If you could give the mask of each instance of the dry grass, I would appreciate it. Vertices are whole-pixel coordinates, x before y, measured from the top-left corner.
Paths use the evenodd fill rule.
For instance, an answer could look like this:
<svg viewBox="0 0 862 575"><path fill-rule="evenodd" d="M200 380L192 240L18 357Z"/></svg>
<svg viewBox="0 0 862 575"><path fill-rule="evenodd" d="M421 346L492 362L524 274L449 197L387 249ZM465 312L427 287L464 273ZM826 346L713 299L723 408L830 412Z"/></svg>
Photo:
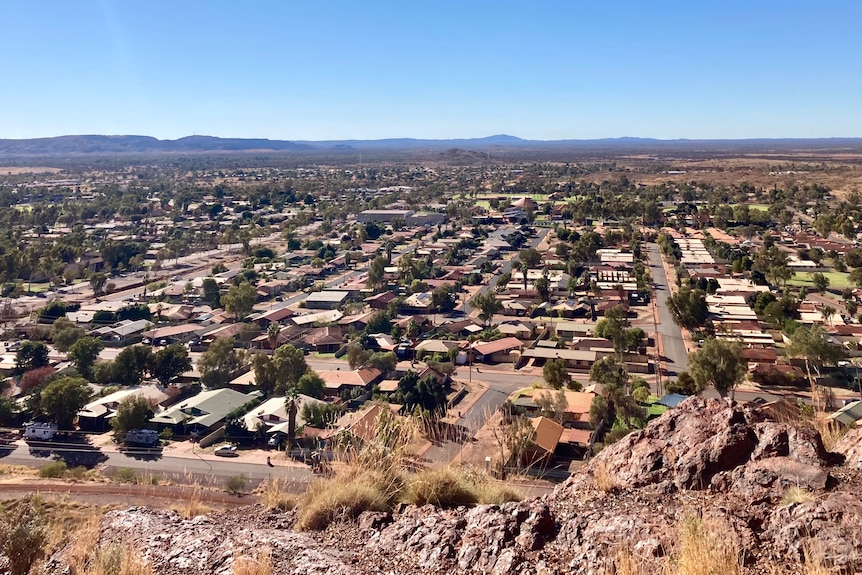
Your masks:
<svg viewBox="0 0 862 575"><path fill-rule="evenodd" d="M849 429L828 418L823 414L817 414L810 420L810 424L820 435L824 446L829 452L833 449L844 435Z"/></svg>
<svg viewBox="0 0 862 575"><path fill-rule="evenodd" d="M79 575L87 573L87 569L89 558L93 550L97 548L100 532L100 518L94 516L76 530L74 537L67 548L66 559L71 575Z"/></svg>
<svg viewBox="0 0 862 575"><path fill-rule="evenodd" d="M195 485L191 497L186 501L171 506L171 509L175 511L185 518L190 518L202 515L212 511L212 508L206 505L202 501L202 489L199 485Z"/></svg>
<svg viewBox="0 0 862 575"><path fill-rule="evenodd" d="M392 508L400 489L400 477L382 471L362 469L353 467L334 477L317 481L311 484L299 503L297 519L297 528L301 530L322 530L335 521L356 519L363 511L386 511Z"/></svg>
<svg viewBox="0 0 862 575"><path fill-rule="evenodd" d="M254 556L240 555L234 557L233 562L232 575L272 575L273 569L272 555L270 549L261 549Z"/></svg>
<svg viewBox="0 0 862 575"><path fill-rule="evenodd" d="M449 468L425 470L411 476L407 482L402 497L405 502L421 506L428 504L444 508L475 505L478 501L478 495L474 485L464 473Z"/></svg>
<svg viewBox="0 0 862 575"><path fill-rule="evenodd" d="M297 501L295 497L285 491L285 483L281 480L277 478L268 478L259 486L258 493L262 504L270 510L278 509L283 511L287 511L296 507Z"/></svg>
<svg viewBox="0 0 862 575"><path fill-rule="evenodd" d="M70 565L70 574L75 575L152 575L153 571L150 565L145 562L132 542L125 543L115 543L94 548L82 564L78 566L79 570L72 570Z"/></svg>
<svg viewBox="0 0 862 575"><path fill-rule="evenodd" d="M679 529L679 543L676 552L671 558L670 565L672 575L742 575L742 568L738 544L733 537L729 536L730 532L728 528L707 522L697 517L689 517L682 520Z"/></svg>
<svg viewBox="0 0 862 575"><path fill-rule="evenodd" d="M814 495L806 489L796 486L791 486L784 491L782 498L781 505L786 506L803 503L810 501L814 498Z"/></svg>
<svg viewBox="0 0 862 575"><path fill-rule="evenodd" d="M614 490L616 487L612 472L604 461L599 461L594 463L592 471L593 473L593 478L597 489L604 493L608 493Z"/></svg>

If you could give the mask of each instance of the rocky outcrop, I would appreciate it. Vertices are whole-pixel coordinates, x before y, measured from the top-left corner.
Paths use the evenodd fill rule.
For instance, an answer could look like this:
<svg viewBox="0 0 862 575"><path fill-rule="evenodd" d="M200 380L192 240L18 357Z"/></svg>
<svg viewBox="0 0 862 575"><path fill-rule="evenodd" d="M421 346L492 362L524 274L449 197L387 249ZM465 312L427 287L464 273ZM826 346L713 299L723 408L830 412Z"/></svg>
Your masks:
<svg viewBox="0 0 862 575"><path fill-rule="evenodd" d="M844 456L845 460L845 465L849 468L862 471L862 428L857 428L850 431L843 436L835 448L835 452Z"/></svg>
<svg viewBox="0 0 862 575"><path fill-rule="evenodd" d="M518 503L446 510L430 507L403 506L390 513L364 513L355 522L341 523L318 535L290 531L293 515L256 509L185 520L175 513L141 508L107 514L101 534L105 541L135 540L159 573L230 573L234 556L266 548L271 551L275 572L304 574L401 573L478 573L534 575L573 572L597 575L614 571L614 562L623 549L637 558L643 573L663 571L668 556L677 553L681 526L693 520L703 522L734 544L748 572L800 572L799 564L813 555L846 573L862 570L862 503L859 496L862 435L856 430L845 436L834 454L826 451L818 434L811 429L770 421L757 408L692 397L648 426L602 451L592 462L546 497Z"/></svg>

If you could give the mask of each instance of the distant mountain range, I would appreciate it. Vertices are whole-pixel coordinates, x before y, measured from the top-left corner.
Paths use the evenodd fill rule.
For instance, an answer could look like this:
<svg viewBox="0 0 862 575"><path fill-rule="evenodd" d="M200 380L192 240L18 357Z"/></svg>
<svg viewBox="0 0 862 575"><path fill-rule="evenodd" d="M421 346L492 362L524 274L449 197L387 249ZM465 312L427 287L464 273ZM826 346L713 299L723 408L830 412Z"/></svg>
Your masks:
<svg viewBox="0 0 862 575"><path fill-rule="evenodd" d="M704 140L664 140L632 137L585 140L527 140L508 135L496 135L482 138L441 140L402 138L366 140L290 141L262 139L228 138L195 135L173 140L161 140L147 136L68 135L56 137L28 139L0 139L0 157L28 156L148 154L217 153L295 153L322 151L333 152L354 152L413 151L418 150L443 151L455 148L483 152L525 149L541 150L586 149L606 150L639 149L689 149L712 150L737 148L786 149L862 148L862 138L780 139Z"/></svg>

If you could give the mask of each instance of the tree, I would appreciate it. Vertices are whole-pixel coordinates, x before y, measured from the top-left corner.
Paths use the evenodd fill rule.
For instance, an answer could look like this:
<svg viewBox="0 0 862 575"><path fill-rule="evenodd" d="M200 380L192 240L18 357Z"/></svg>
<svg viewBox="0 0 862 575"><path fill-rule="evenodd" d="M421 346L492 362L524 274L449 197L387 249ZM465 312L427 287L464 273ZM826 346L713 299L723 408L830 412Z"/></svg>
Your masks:
<svg viewBox="0 0 862 575"><path fill-rule="evenodd" d="M271 358L264 353L255 353L252 359L252 366L255 376L255 383L258 388L268 395L274 394L276 383L276 376L273 364Z"/></svg>
<svg viewBox="0 0 862 575"><path fill-rule="evenodd" d="M541 263L542 259L540 252L534 248L525 248L519 254L519 259L523 264L527 266L527 269L537 269Z"/></svg>
<svg viewBox="0 0 862 575"><path fill-rule="evenodd" d="M833 307L828 305L824 305L821 310L821 315L825 323L831 323L831 319L835 314L837 310Z"/></svg>
<svg viewBox="0 0 862 575"><path fill-rule="evenodd" d="M56 369L49 366L43 367L28 371L22 375L18 382L18 386L22 394L26 394L33 390L42 386L48 377L56 373Z"/></svg>
<svg viewBox="0 0 862 575"><path fill-rule="evenodd" d="M159 381L162 386L168 386L172 380L187 371L191 370L192 366L188 351L182 344L173 344L159 350L151 356L149 368L150 373Z"/></svg>
<svg viewBox="0 0 862 575"><path fill-rule="evenodd" d="M75 326L70 323L68 326L64 325L58 329L56 325L60 323L59 319L55 324L55 328L52 333L52 341L59 352L67 352L69 349L76 341L84 336L86 332L82 329Z"/></svg>
<svg viewBox="0 0 862 575"><path fill-rule="evenodd" d="M302 417L306 425L320 429L326 428L327 425L337 420L343 411L343 406L336 404L329 404L321 402L308 402L303 405L301 413Z"/></svg>
<svg viewBox="0 0 862 575"><path fill-rule="evenodd" d="M705 293L701 290L697 289L692 289L688 286L682 286L679 290L668 299L667 303L674 320L679 326L688 329L695 329L701 327L706 323L708 312Z"/></svg>
<svg viewBox="0 0 862 575"><path fill-rule="evenodd" d="M245 281L239 285L231 286L228 291L221 299L226 311L233 314L236 319L240 321L251 312L258 296L255 287Z"/></svg>
<svg viewBox="0 0 862 575"><path fill-rule="evenodd" d="M21 343L16 355L15 375L21 375L27 371L44 367L48 365L48 348L43 342L26 340Z"/></svg>
<svg viewBox="0 0 862 575"><path fill-rule="evenodd" d="M821 292L826 290L830 284L830 279L821 272L817 272L812 275L812 280L815 287Z"/></svg>
<svg viewBox="0 0 862 575"><path fill-rule="evenodd" d="M111 374L114 380L124 386L133 386L140 385L149 369L152 352L150 346L134 345L125 348L119 353L112 363Z"/></svg>
<svg viewBox="0 0 862 575"><path fill-rule="evenodd" d="M536 405L540 410L542 415L558 422L562 423L565 417L566 411L568 408L568 402L564 391L561 389L554 393L534 393L534 401Z"/></svg>
<svg viewBox="0 0 862 575"><path fill-rule="evenodd" d="M300 379L309 369L302 351L289 344L286 344L279 347L273 355L272 362L275 379L275 387L274 389L276 393L285 393L289 390L296 387Z"/></svg>
<svg viewBox="0 0 862 575"><path fill-rule="evenodd" d="M445 410L446 394L441 384L432 376L420 379L418 373L411 371L399 380L395 396L396 402L404 405L407 411L413 411L418 410L431 417L438 415Z"/></svg>
<svg viewBox="0 0 862 575"><path fill-rule="evenodd" d="M815 324L812 328L798 327L794 332L786 349L786 357L803 359L812 394L812 398L816 408L823 408L823 403L815 379L812 373L812 367L819 371L820 367L827 365L835 365L844 355L843 351L831 343L823 327Z"/></svg>
<svg viewBox="0 0 862 575"><path fill-rule="evenodd" d="M60 429L71 429L78 412L90 400L91 394L88 382L84 378L64 377L51 382L40 391L40 411L51 421L55 422Z"/></svg>
<svg viewBox="0 0 862 575"><path fill-rule="evenodd" d="M209 305L214 309L221 307L220 294L220 288L216 281L212 278L205 278L202 283L203 293L203 301Z"/></svg>
<svg viewBox="0 0 862 575"><path fill-rule="evenodd" d="M385 284L385 268L387 265L387 259L381 256L377 256L371 263L368 269L367 282L367 286L373 289L380 287Z"/></svg>
<svg viewBox="0 0 862 575"><path fill-rule="evenodd" d="M74 365L80 374L87 380L92 380L93 375L92 371L92 367L104 347L101 341L93 337L83 337L73 344L69 349L68 354L68 358Z"/></svg>
<svg viewBox="0 0 862 575"><path fill-rule="evenodd" d="M148 400L144 395L139 393L127 398L123 399L119 404L116 411L115 417L111 419L111 426L116 436L121 439L131 430L136 429L144 428L153 416L153 410Z"/></svg>
<svg viewBox="0 0 862 575"><path fill-rule="evenodd" d="M710 386L715 388L721 397L726 397L744 377L746 370L745 360L741 356L741 350L739 344L713 338L708 338L703 342L702 347L690 356L690 372L698 389L705 389Z"/></svg>
<svg viewBox="0 0 862 575"><path fill-rule="evenodd" d="M473 299L473 306L480 310L479 317L483 322L486 327L490 326L494 314L498 313L502 308L502 303L498 301L493 291L487 290L476 295Z"/></svg>
<svg viewBox="0 0 862 575"><path fill-rule="evenodd" d="M300 377L295 388L297 393L318 399L322 398L325 393L325 382L316 372L310 371Z"/></svg>
<svg viewBox="0 0 862 575"><path fill-rule="evenodd" d="M266 333L267 339L270 349L275 350L278 346L278 339L281 332L281 325L276 322L273 322L268 325Z"/></svg>
<svg viewBox="0 0 862 575"><path fill-rule="evenodd" d="M559 389L570 384L572 380L571 375L568 373L565 359L548 359L543 367L543 377L547 384L555 389Z"/></svg>
<svg viewBox="0 0 862 575"><path fill-rule="evenodd" d="M684 395L697 395L703 391L703 388L699 387L689 372L683 371L678 374L676 380L668 382L665 386L665 391L668 393L674 393Z"/></svg>
<svg viewBox="0 0 862 575"><path fill-rule="evenodd" d="M211 389L226 387L233 377L236 371L246 364L246 352L234 348L234 340L230 338L218 338L210 345L209 349L202 354L198 363L198 369L201 374L201 381L204 386Z"/></svg>
<svg viewBox="0 0 862 575"><path fill-rule="evenodd" d="M607 339L613 342L615 350L622 362L623 353L636 347L644 337L644 331L640 328L631 328L627 316L626 310L621 305L617 305L606 312L605 317L598 321L594 330L596 336Z"/></svg>
<svg viewBox="0 0 862 575"><path fill-rule="evenodd" d="M545 273L540 277L536 279L533 283L540 300L544 302L550 302L551 290L550 282L546 269Z"/></svg>
<svg viewBox="0 0 862 575"><path fill-rule="evenodd" d="M443 285L433 290L431 296L433 309L440 313L446 313L453 310L456 305L451 289L448 285Z"/></svg>
<svg viewBox="0 0 862 575"><path fill-rule="evenodd" d="M104 286L107 282L107 274L99 272L94 274L90 278L90 284L93 290L94 295L98 296L102 294Z"/></svg>

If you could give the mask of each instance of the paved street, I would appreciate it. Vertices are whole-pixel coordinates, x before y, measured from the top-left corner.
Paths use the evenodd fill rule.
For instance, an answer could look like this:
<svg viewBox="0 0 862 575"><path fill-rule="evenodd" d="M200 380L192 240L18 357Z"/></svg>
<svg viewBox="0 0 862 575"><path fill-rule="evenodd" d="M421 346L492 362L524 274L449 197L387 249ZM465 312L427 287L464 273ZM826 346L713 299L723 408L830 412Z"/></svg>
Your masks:
<svg viewBox="0 0 862 575"><path fill-rule="evenodd" d="M683 341L681 330L674 321L667 304L671 293L668 279L663 266L658 245L651 242L648 246L649 258L649 267L655 288L655 299L659 314L658 332L662 341L662 354L667 360L667 375L674 378L678 373L688 370L688 354Z"/></svg>
<svg viewBox="0 0 862 575"><path fill-rule="evenodd" d="M265 464L245 462L240 459L225 459L165 456L159 454L149 455L140 454L136 456L113 450L98 449L87 443L40 442L28 444L21 440L8 445L0 445L0 464L10 464L40 467L55 458L64 459L69 467L80 465L91 467L101 465L109 473L120 468L132 468L139 474L147 472L157 475L164 480L180 483L196 482L209 485L222 485L226 478L241 474L252 483L257 483L269 477L278 477L297 487L308 483L314 476L308 468L280 463L279 457L273 458L274 466L270 467Z"/></svg>

